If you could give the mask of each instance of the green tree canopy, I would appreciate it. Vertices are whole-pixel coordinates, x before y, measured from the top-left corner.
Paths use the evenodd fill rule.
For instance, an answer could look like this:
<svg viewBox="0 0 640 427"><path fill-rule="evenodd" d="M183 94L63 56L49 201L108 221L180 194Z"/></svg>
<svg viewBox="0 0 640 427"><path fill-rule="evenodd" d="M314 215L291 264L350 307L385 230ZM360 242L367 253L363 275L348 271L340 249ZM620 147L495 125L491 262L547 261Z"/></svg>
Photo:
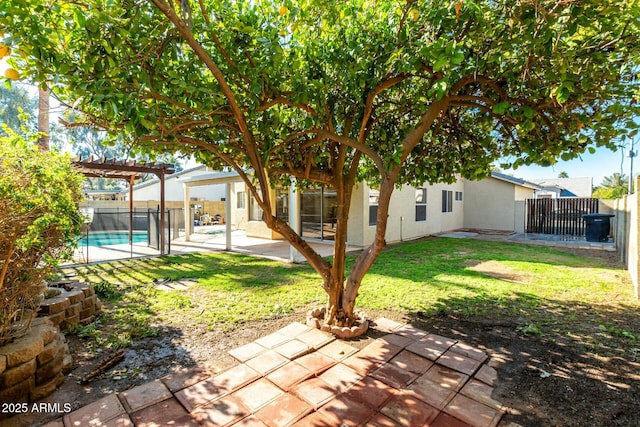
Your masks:
<svg viewBox="0 0 640 427"><path fill-rule="evenodd" d="M606 199L616 199L628 194L628 190L629 178L623 173L613 173L612 175L604 177L600 185L594 189L593 196L594 197Z"/></svg>
<svg viewBox="0 0 640 427"><path fill-rule="evenodd" d="M37 99L30 95L27 89L22 85L12 85L8 87L0 84L0 122L12 129L17 130L24 126L27 132L33 132L36 128L35 114L37 107ZM0 136L7 136L9 132L0 126Z"/></svg>
<svg viewBox="0 0 640 427"><path fill-rule="evenodd" d="M604 177L601 183L600 187L608 189L623 186L628 186L628 177L623 173L613 173L612 175Z"/></svg>
<svg viewBox="0 0 640 427"><path fill-rule="evenodd" d="M178 151L192 153L211 167L230 166L243 177L263 211L272 214L274 203L268 191L257 191L295 177L299 185L325 185L336 190L338 199L334 262L323 260L288 225L273 214L265 216L265 222L303 253L320 274L329 296L327 322L350 323L354 316L354 303L362 277L383 248L390 197L396 185L486 177L495 161L509 157L513 166L567 159L598 146L615 147L613 141L636 113L640 9L637 1L572 2L548 1L437 0L426 2L379 0L184 1L150 0L86 0L79 2L44 0L10 0L0 13L0 22L14 51L13 66L55 92L72 107L84 114L84 121L132 139L141 151ZM348 214L353 186L363 177L380 188L376 238L354 264L345 283L344 255Z"/></svg>

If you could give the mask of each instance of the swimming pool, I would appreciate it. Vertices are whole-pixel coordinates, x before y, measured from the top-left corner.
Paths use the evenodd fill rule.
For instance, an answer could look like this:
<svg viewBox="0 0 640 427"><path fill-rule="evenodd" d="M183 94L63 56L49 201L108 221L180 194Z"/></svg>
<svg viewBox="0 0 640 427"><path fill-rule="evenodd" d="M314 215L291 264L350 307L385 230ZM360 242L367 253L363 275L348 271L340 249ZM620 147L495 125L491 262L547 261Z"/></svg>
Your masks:
<svg viewBox="0 0 640 427"><path fill-rule="evenodd" d="M129 244L129 231L116 231L114 232L90 232L88 236L88 246L93 247L98 247L125 244ZM133 231L132 240L134 244L139 243L148 243L148 232L144 231ZM84 235L78 242L79 247L87 247L87 235Z"/></svg>

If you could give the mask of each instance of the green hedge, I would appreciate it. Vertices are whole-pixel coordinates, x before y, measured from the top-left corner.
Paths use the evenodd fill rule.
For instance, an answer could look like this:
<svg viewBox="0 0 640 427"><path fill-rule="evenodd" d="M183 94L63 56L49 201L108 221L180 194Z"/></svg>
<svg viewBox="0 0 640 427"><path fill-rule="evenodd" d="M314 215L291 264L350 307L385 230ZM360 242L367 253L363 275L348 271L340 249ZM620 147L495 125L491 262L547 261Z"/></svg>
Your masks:
<svg viewBox="0 0 640 427"><path fill-rule="evenodd" d="M0 345L27 331L31 317L38 307L38 300L43 291L43 281L59 261L72 255L74 238L78 233L83 221L78 205L82 197L81 186L83 179L81 175L73 171L69 157L55 152L41 151L34 145L20 136L5 128L9 136L0 137Z"/></svg>

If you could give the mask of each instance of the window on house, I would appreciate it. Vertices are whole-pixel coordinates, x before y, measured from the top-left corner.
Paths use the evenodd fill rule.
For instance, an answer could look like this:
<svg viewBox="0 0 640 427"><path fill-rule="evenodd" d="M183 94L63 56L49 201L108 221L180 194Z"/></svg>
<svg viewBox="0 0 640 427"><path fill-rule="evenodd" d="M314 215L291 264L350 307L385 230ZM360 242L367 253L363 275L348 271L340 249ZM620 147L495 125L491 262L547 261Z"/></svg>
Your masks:
<svg viewBox="0 0 640 427"><path fill-rule="evenodd" d="M286 222L290 221L289 220L289 204L288 199L289 195L287 189L280 188L276 188L276 217Z"/></svg>
<svg viewBox="0 0 640 427"><path fill-rule="evenodd" d="M456 191L455 194L455 199L456 201L460 201L464 200L462 198L462 192L458 191Z"/></svg>
<svg viewBox="0 0 640 427"><path fill-rule="evenodd" d="M374 227L377 223L378 202L379 200L379 190L369 189L369 225Z"/></svg>
<svg viewBox="0 0 640 427"><path fill-rule="evenodd" d="M442 212L444 213L448 212L452 212L453 191L443 190L442 191Z"/></svg>
<svg viewBox="0 0 640 427"><path fill-rule="evenodd" d="M418 222L422 221L426 221L427 213L427 188L416 189L415 198L415 221Z"/></svg>
<svg viewBox="0 0 640 427"><path fill-rule="evenodd" d="M254 197L250 197L249 200L249 220L252 221L262 221L263 219L263 211L260 207L256 201ZM258 194L262 194L259 188L258 190Z"/></svg>
<svg viewBox="0 0 640 427"><path fill-rule="evenodd" d="M245 209L246 207L246 194L244 191L241 191L237 192L237 208L240 209Z"/></svg>

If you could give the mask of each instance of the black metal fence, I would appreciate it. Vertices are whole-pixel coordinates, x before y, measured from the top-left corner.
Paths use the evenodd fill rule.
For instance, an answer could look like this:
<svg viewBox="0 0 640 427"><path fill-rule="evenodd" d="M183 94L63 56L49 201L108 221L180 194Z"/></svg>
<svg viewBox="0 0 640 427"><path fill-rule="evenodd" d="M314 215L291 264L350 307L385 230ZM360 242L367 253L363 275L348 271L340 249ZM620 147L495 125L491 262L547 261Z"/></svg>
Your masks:
<svg viewBox="0 0 640 427"><path fill-rule="evenodd" d="M160 247L161 219L160 211L156 209L136 209L132 211L113 208L95 208L86 212L90 220L79 238L74 262L79 263L124 259L140 256L166 254L171 253L171 241L184 234L184 217L182 209L166 209L165 214L165 245L162 251Z"/></svg>
<svg viewBox="0 0 640 427"><path fill-rule="evenodd" d="M551 234L555 235L576 236L584 236L585 232L585 223L581 215L592 213L598 213L598 207L599 203L597 198L545 198L541 199L526 199L526 233Z"/></svg>

